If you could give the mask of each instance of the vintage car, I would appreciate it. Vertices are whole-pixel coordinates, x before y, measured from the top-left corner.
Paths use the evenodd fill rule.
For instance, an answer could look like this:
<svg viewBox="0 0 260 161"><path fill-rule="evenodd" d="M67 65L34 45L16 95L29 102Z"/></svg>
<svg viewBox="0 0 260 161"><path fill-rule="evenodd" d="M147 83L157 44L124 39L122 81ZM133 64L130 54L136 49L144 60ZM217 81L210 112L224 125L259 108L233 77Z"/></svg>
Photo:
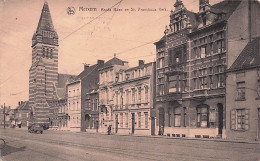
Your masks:
<svg viewBox="0 0 260 161"><path fill-rule="evenodd" d="M43 132L43 127L39 125L35 124L33 124L28 127L28 132L33 133L42 134Z"/></svg>

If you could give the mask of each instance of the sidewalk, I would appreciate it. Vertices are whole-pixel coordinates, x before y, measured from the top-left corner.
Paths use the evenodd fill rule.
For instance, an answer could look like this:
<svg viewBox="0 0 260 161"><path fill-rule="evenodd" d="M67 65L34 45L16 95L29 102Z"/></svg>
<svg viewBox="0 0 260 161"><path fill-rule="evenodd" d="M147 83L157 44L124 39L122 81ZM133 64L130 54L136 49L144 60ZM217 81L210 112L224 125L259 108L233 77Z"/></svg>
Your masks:
<svg viewBox="0 0 260 161"><path fill-rule="evenodd" d="M238 143L253 144L260 144L260 140L234 140L224 139L218 138L220 139L214 138L195 138L179 137L164 136L166 135L163 136L155 135L154 136L150 135L135 135L135 134L133 135L129 134L131 135L125 134L112 134L110 135L117 136L115 135L122 136L139 137L144 137L162 139L168 139L185 140L190 140L205 141L222 142ZM81 132L80 133L95 134L104 135L108 135L105 133L93 133L85 132Z"/></svg>

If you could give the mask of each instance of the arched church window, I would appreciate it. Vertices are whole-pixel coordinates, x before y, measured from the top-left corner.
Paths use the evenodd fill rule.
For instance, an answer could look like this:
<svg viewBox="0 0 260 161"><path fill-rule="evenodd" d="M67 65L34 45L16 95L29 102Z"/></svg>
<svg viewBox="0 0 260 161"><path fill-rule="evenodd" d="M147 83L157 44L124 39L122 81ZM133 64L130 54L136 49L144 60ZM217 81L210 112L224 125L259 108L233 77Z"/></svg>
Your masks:
<svg viewBox="0 0 260 161"><path fill-rule="evenodd" d="M43 57L45 57L45 48L43 48Z"/></svg>
<svg viewBox="0 0 260 161"><path fill-rule="evenodd" d="M50 49L50 57L52 60L53 56L53 49Z"/></svg>
<svg viewBox="0 0 260 161"><path fill-rule="evenodd" d="M49 56L49 49L47 47L46 51L47 49L46 54L47 59Z"/></svg>

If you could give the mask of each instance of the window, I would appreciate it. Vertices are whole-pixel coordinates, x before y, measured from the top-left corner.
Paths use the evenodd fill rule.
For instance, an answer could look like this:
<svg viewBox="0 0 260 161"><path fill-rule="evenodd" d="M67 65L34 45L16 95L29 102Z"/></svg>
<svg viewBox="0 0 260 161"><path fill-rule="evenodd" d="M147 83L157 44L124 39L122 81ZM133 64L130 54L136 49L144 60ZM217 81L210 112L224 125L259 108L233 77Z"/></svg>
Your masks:
<svg viewBox="0 0 260 161"><path fill-rule="evenodd" d="M165 91L163 83L162 85L159 85L159 95L164 95Z"/></svg>
<svg viewBox="0 0 260 161"><path fill-rule="evenodd" d="M125 113L125 120L126 118L125 123L125 127L128 128L128 113Z"/></svg>
<svg viewBox="0 0 260 161"><path fill-rule="evenodd" d="M178 91L177 82L177 76L170 76L168 77L169 83L169 93L176 92Z"/></svg>
<svg viewBox="0 0 260 161"><path fill-rule="evenodd" d="M217 49L218 53L220 53L224 51L225 49L225 41L223 40L219 40L221 41L217 41Z"/></svg>
<svg viewBox="0 0 260 161"><path fill-rule="evenodd" d="M183 83L183 91L186 92L188 91L187 80L184 80Z"/></svg>
<svg viewBox="0 0 260 161"><path fill-rule="evenodd" d="M123 99L124 101L123 96L123 91L121 91L120 98L120 108L122 108L124 104Z"/></svg>
<svg viewBox="0 0 260 161"><path fill-rule="evenodd" d="M245 82L238 82L237 85L237 98L235 99L240 100L244 100L245 98Z"/></svg>
<svg viewBox="0 0 260 161"><path fill-rule="evenodd" d="M123 128L123 113L120 113L120 127Z"/></svg>
<svg viewBox="0 0 260 161"><path fill-rule="evenodd" d="M140 86L138 89L138 103L141 103L141 98L142 92L141 94L142 88Z"/></svg>
<svg viewBox="0 0 260 161"><path fill-rule="evenodd" d="M249 128L249 110L245 109L233 109L231 112L231 129L236 130L248 130Z"/></svg>
<svg viewBox="0 0 260 161"><path fill-rule="evenodd" d="M206 77L202 77L201 79L200 77L200 89L203 89L207 87L207 84Z"/></svg>
<svg viewBox="0 0 260 161"><path fill-rule="evenodd" d="M94 110L95 111L97 111L98 103L98 99L95 99Z"/></svg>
<svg viewBox="0 0 260 161"><path fill-rule="evenodd" d="M43 53L43 57L45 57L45 49L44 47L42 51Z"/></svg>
<svg viewBox="0 0 260 161"><path fill-rule="evenodd" d="M125 79L126 81L129 80L130 76L130 74L126 74Z"/></svg>
<svg viewBox="0 0 260 161"><path fill-rule="evenodd" d="M176 107L175 109L174 107L174 127L180 127L181 125L181 108L180 107Z"/></svg>
<svg viewBox="0 0 260 161"><path fill-rule="evenodd" d="M141 112L138 112L138 127L141 128Z"/></svg>
<svg viewBox="0 0 260 161"><path fill-rule="evenodd" d="M204 46L200 48L200 56L201 58L205 58L206 52L206 47Z"/></svg>
<svg viewBox="0 0 260 161"><path fill-rule="evenodd" d="M148 86L145 86L145 103L148 103L148 100L149 90Z"/></svg>
<svg viewBox="0 0 260 161"><path fill-rule="evenodd" d="M148 112L144 112L145 118L145 128L148 128Z"/></svg>
<svg viewBox="0 0 260 161"><path fill-rule="evenodd" d="M198 80L199 79L195 78L193 80L193 87L192 85L193 89L198 89L198 84L199 86L198 81Z"/></svg>
<svg viewBox="0 0 260 161"><path fill-rule="evenodd" d="M175 52L175 62L176 64L180 63L181 53L182 53L181 48L178 48Z"/></svg>
<svg viewBox="0 0 260 161"><path fill-rule="evenodd" d="M115 100L116 98L116 106L118 106L118 93L115 94L116 96Z"/></svg>
<svg viewBox="0 0 260 161"><path fill-rule="evenodd" d="M133 87L132 92L132 104L136 103L135 102L135 89Z"/></svg>
<svg viewBox="0 0 260 161"><path fill-rule="evenodd" d="M164 58L162 58L158 59L159 63L158 64L158 68L163 68L165 64L164 62Z"/></svg>
<svg viewBox="0 0 260 161"><path fill-rule="evenodd" d="M209 77L210 84L210 88L213 88L213 79L211 74Z"/></svg>
<svg viewBox="0 0 260 161"><path fill-rule="evenodd" d="M208 52L209 56L211 54L212 56L213 52L213 43L210 43L209 46L209 54Z"/></svg>
<svg viewBox="0 0 260 161"><path fill-rule="evenodd" d="M197 107L197 127L208 127L208 107L203 106L201 107Z"/></svg>
<svg viewBox="0 0 260 161"><path fill-rule="evenodd" d="M129 90L126 90L126 108L129 104Z"/></svg>
<svg viewBox="0 0 260 161"><path fill-rule="evenodd" d="M224 87L224 74L218 74L217 77L217 87Z"/></svg>

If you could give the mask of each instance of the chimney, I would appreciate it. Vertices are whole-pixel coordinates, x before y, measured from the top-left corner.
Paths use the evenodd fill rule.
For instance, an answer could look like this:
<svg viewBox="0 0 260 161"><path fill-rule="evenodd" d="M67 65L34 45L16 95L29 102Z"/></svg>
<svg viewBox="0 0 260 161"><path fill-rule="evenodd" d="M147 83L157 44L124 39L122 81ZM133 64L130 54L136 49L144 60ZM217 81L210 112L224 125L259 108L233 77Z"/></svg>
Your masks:
<svg viewBox="0 0 260 161"><path fill-rule="evenodd" d="M97 64L100 66L103 66L104 64L104 60L97 60Z"/></svg>
<svg viewBox="0 0 260 161"><path fill-rule="evenodd" d="M89 64L84 64L84 70L85 70L89 68Z"/></svg>
<svg viewBox="0 0 260 161"><path fill-rule="evenodd" d="M20 105L21 104L19 100L18 105Z"/></svg>
<svg viewBox="0 0 260 161"><path fill-rule="evenodd" d="M139 66L143 66L144 64L144 60L139 60Z"/></svg>

